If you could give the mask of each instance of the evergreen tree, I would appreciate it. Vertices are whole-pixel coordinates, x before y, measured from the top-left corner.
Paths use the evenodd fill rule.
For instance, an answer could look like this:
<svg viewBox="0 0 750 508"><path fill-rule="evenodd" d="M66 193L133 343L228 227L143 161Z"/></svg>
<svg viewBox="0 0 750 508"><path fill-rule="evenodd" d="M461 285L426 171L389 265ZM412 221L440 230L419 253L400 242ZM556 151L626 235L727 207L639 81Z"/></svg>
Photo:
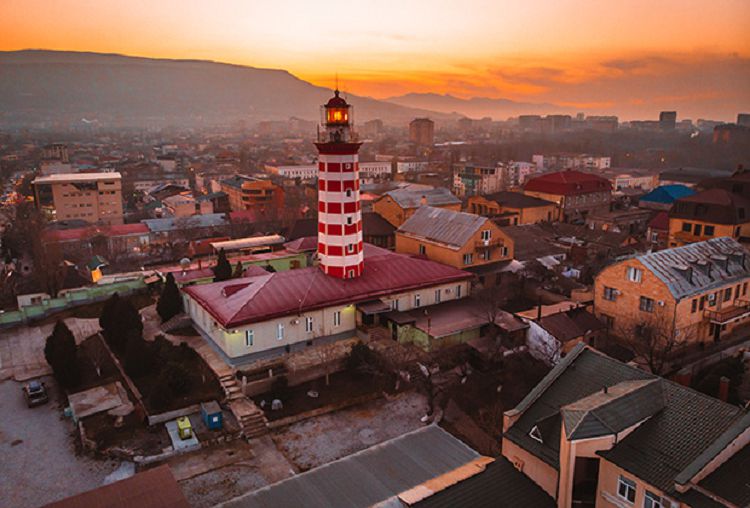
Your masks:
<svg viewBox="0 0 750 508"><path fill-rule="evenodd" d="M168 273L165 284L157 304L156 309L162 321L165 322L183 311L183 304L180 293L172 273Z"/></svg>
<svg viewBox="0 0 750 508"><path fill-rule="evenodd" d="M80 380L80 372L78 367L77 354L77 344L76 346L74 335L63 321L58 320L55 325L52 334L47 338L44 350L45 358L47 362L51 367L56 378L63 387L72 387L77 385Z"/></svg>
<svg viewBox="0 0 750 508"><path fill-rule="evenodd" d="M115 324L115 316L120 303L120 299L118 293L114 293L110 298L105 301L99 320L99 324L105 335L111 332Z"/></svg>
<svg viewBox="0 0 750 508"><path fill-rule="evenodd" d="M226 256L224 249L220 249L216 266L213 269L215 282L229 280L232 276L232 268Z"/></svg>
<svg viewBox="0 0 750 508"><path fill-rule="evenodd" d="M116 349L121 352L125 350L129 338L132 334L142 337L143 325L139 311L135 307L128 299L115 298L115 294L107 303L100 318L100 323L104 331L104 335L108 342Z"/></svg>
<svg viewBox="0 0 750 508"><path fill-rule="evenodd" d="M236 263L232 277L233 278L240 278L243 276L244 270L243 266L240 260Z"/></svg>
<svg viewBox="0 0 750 508"><path fill-rule="evenodd" d="M141 335L133 331L127 334L124 361L124 366L127 373L132 377L137 378L149 373L152 369L154 365L153 359L153 355L148 343L143 339Z"/></svg>

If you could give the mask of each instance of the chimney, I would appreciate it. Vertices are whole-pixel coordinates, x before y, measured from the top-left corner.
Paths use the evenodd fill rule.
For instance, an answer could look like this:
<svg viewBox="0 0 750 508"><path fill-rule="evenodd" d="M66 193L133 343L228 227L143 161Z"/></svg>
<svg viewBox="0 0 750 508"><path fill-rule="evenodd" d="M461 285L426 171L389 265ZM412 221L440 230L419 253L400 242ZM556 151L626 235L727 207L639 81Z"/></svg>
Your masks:
<svg viewBox="0 0 750 508"><path fill-rule="evenodd" d="M427 199L425 195L422 195L420 201L420 206L424 206L427 205Z"/></svg>
<svg viewBox="0 0 750 508"><path fill-rule="evenodd" d="M608 393L608 387L605 385L603 388L603 393L606 394Z"/></svg>
<svg viewBox="0 0 750 508"><path fill-rule="evenodd" d="M540 321L542 317L542 303L541 298L538 299L537 314L537 321Z"/></svg>
<svg viewBox="0 0 750 508"><path fill-rule="evenodd" d="M728 401L730 382L729 378L722 376L719 381L718 398L726 403Z"/></svg>

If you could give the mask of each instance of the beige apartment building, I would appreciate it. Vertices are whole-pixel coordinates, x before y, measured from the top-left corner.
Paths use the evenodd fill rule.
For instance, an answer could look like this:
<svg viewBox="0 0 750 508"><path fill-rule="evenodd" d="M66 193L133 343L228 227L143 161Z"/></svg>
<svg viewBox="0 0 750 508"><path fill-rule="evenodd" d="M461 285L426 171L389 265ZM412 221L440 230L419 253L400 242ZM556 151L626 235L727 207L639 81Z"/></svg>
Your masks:
<svg viewBox="0 0 750 508"><path fill-rule="evenodd" d="M76 219L94 223L114 225L123 224L123 210L121 177L120 173L114 172L107 173L77 173L59 174L37 177L33 182L35 202L38 209L42 210L51 220L69 220Z"/></svg>

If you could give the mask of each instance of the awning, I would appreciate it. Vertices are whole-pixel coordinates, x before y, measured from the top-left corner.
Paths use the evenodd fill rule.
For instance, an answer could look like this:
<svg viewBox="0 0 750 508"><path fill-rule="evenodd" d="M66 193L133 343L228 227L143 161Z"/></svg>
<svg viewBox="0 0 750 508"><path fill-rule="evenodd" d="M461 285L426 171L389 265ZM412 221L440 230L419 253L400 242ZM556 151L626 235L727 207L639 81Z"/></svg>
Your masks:
<svg viewBox="0 0 750 508"><path fill-rule="evenodd" d="M367 315L378 314L390 311L391 307L380 299L367 301L357 305L357 308L363 313Z"/></svg>

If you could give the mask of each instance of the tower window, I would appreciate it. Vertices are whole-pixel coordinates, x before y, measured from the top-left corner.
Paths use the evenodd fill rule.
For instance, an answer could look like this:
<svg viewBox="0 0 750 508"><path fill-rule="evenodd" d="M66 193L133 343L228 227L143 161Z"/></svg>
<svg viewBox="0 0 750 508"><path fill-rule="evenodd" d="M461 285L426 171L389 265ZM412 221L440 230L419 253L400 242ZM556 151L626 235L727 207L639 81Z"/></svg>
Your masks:
<svg viewBox="0 0 750 508"><path fill-rule="evenodd" d="M346 197L348 198L352 197L352 193L351 189L347 189L346 192Z"/></svg>
<svg viewBox="0 0 750 508"><path fill-rule="evenodd" d="M353 222L353 220L351 216L348 216L347 219L347 225L351 225Z"/></svg>
<svg viewBox="0 0 750 508"><path fill-rule="evenodd" d="M355 271L353 270L349 270L348 274L348 278L354 278L355 276Z"/></svg>
<svg viewBox="0 0 750 508"><path fill-rule="evenodd" d="M349 253L353 253L354 251L354 244L348 244L347 247L347 252Z"/></svg>

